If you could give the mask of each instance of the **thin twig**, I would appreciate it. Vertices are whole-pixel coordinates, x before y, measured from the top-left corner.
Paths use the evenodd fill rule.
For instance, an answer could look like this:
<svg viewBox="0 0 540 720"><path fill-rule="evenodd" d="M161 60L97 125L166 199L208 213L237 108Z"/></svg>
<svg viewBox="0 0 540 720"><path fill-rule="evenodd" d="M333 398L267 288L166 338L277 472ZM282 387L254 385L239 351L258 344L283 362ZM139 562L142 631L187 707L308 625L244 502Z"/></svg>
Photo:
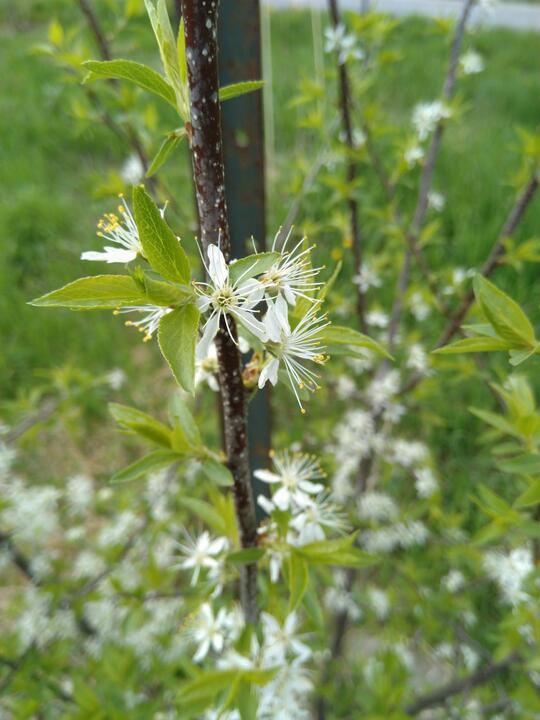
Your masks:
<svg viewBox="0 0 540 720"><path fill-rule="evenodd" d="M355 273L360 273L362 268L364 248L359 216L359 205L354 193L353 186L357 177L357 169L354 154L356 149L354 140L351 114L352 102L349 76L345 61L340 56L340 48L336 48L336 56L338 67L339 91L339 105L341 116L341 122L347 149L346 172L346 177L349 188L349 196L347 202L349 210L351 236L355 265ZM365 333L366 329L365 310L365 298L364 293L358 283L357 288L357 311L360 327ZM340 24L340 12L337 0L329 0L328 4L331 21L335 31Z"/></svg>
<svg viewBox="0 0 540 720"><path fill-rule="evenodd" d="M201 3L196 0L182 0L186 45L191 115L191 147L203 249L207 255L209 245L218 242L227 261L230 256L230 238L226 204L220 109L218 98L217 27L218 2ZM226 318L222 316L220 329L216 338L226 448L228 463L234 482L233 489L236 513L242 546L247 548L257 544L257 526L254 501L250 480L245 392L242 379L240 354L237 345L237 329L232 317L227 318L232 336L227 332ZM258 616L257 593L257 567L253 564L241 567L240 581L241 599L245 617L248 622L255 622Z"/></svg>
<svg viewBox="0 0 540 720"><path fill-rule="evenodd" d="M488 663L473 673L463 678L454 680L439 688L413 701L406 709L406 713L412 717L429 708L445 704L448 699L454 696L470 690L486 683L494 676L508 669L513 665L520 662L521 658L517 652L513 652L501 661Z"/></svg>

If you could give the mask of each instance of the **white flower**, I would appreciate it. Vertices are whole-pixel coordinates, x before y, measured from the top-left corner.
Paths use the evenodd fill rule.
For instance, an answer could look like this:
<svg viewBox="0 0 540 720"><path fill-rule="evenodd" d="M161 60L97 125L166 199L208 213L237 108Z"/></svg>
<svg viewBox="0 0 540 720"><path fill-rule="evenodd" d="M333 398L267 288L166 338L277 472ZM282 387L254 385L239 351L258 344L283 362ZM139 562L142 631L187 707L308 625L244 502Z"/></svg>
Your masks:
<svg viewBox="0 0 540 720"><path fill-rule="evenodd" d="M127 375L123 370L119 368L115 368L108 373L106 379L111 389L115 390L119 390L127 380Z"/></svg>
<svg viewBox="0 0 540 720"><path fill-rule="evenodd" d="M409 304L410 310L416 320L421 321L425 320L430 314L431 310L429 306L425 301L421 293L419 292L414 292L409 299Z"/></svg>
<svg viewBox="0 0 540 720"><path fill-rule="evenodd" d="M415 486L418 496L422 498L427 498L433 495L439 488L438 482L430 468L426 467L415 471L416 480L415 481Z"/></svg>
<svg viewBox="0 0 540 720"><path fill-rule="evenodd" d="M262 324L254 315L258 304L264 296L264 286L257 280L252 278L243 279L248 270L235 281L231 282L229 272L229 268L219 247L212 244L207 249L208 263L205 267L211 283L197 283L197 288L200 294L196 304L201 312L212 311L204 326L203 335L199 342L198 351L199 357L207 357L210 346L219 329L220 321L223 316L230 338L235 341L228 323L227 316L232 315L259 339L264 340L265 332Z"/></svg>
<svg viewBox="0 0 540 720"><path fill-rule="evenodd" d="M389 553L399 547L406 549L412 546L425 544L429 535L427 528L420 521L410 521L405 523L398 523L395 525L367 531L361 534L360 541L364 549L371 554L376 554Z"/></svg>
<svg viewBox="0 0 540 720"><path fill-rule="evenodd" d="M424 374L428 371L428 356L423 347L420 344L416 343L409 348L409 355L406 362L406 367L419 373Z"/></svg>
<svg viewBox="0 0 540 720"><path fill-rule="evenodd" d="M291 454L287 451L279 454L271 454L272 460L276 472L262 469L254 471L254 476L263 482L280 485L279 489L273 494L272 501L280 510L287 510L294 503L302 507L309 501L309 495L316 495L324 489L323 485L311 481L324 477L319 464L316 459L309 455L298 453Z"/></svg>
<svg viewBox="0 0 540 720"><path fill-rule="evenodd" d="M358 286L360 290L364 293L371 287L381 287L382 283L381 279L374 269L367 263L363 263L358 273L353 276L352 282Z"/></svg>
<svg viewBox="0 0 540 720"><path fill-rule="evenodd" d="M260 276L259 281L264 285L267 296L273 297L277 295L283 295L285 299L291 306L295 306L298 296L310 302L316 302L311 294L322 284L314 281L320 269L311 267L309 257L312 247L303 248L306 238L301 239L292 250L287 253L286 248L292 232L292 227L282 246L279 259L273 264L271 268ZM275 236L271 251L274 251L280 233L278 232Z"/></svg>
<svg viewBox="0 0 540 720"><path fill-rule="evenodd" d="M400 438L396 438L393 442L393 446L391 450L390 456L393 461L405 467L410 467L422 462L426 459L428 452L426 447L421 441L410 441Z"/></svg>
<svg viewBox="0 0 540 720"><path fill-rule="evenodd" d="M88 578L96 576L103 572L107 567L103 558L100 556L89 550L83 550L77 557L74 563L72 574L75 579Z"/></svg>
<svg viewBox="0 0 540 720"><path fill-rule="evenodd" d="M137 328L138 331L144 334L143 340L146 342L150 340L157 329L161 318L173 310L169 307L158 306L149 304L147 305L129 306L125 306L114 311L115 315L135 312L140 313L145 313L144 317L137 321L126 321L125 325Z"/></svg>
<svg viewBox="0 0 540 720"><path fill-rule="evenodd" d="M129 156L122 166L120 173L123 181L128 185L138 185L143 180L145 173L145 169L138 155L133 154Z"/></svg>
<svg viewBox="0 0 540 720"><path fill-rule="evenodd" d="M204 659L211 649L218 653L222 652L228 631L230 627L230 619L225 608L221 608L215 617L210 603L204 603L200 608L194 625L190 630L190 636L198 645L197 650L193 657L193 662L199 662Z"/></svg>
<svg viewBox="0 0 540 720"><path fill-rule="evenodd" d="M364 52L357 44L356 38L351 34L347 34L345 26L341 23L333 27L328 27L325 31L325 52L338 52L339 64L344 64L348 61L353 59L360 60L364 58Z"/></svg>
<svg viewBox="0 0 540 720"><path fill-rule="evenodd" d="M0 513L0 518L3 524L19 538L25 541L36 543L41 541L52 535L58 529L58 502L61 493L57 488L50 486L41 486L25 487L21 480L14 478L5 488L1 488L0 498L5 499L8 503Z"/></svg>
<svg viewBox="0 0 540 720"><path fill-rule="evenodd" d="M382 311L378 310L372 310L366 314L366 321L369 327L386 328L389 322L389 318L387 314Z"/></svg>
<svg viewBox="0 0 540 720"><path fill-rule="evenodd" d="M460 65L462 70L465 75L476 74L481 73L485 67L484 61L481 55L477 52L473 50L470 50L463 54L460 60Z"/></svg>
<svg viewBox="0 0 540 720"><path fill-rule="evenodd" d="M97 540L98 547L105 548L125 543L129 537L135 530L139 523L137 515L128 509L111 518L110 524L103 527L100 531Z"/></svg>
<svg viewBox="0 0 540 720"><path fill-rule="evenodd" d="M409 168L411 168L415 165L420 162L424 159L424 150L421 146L417 145L411 145L405 150L404 157L406 163Z"/></svg>
<svg viewBox="0 0 540 720"><path fill-rule="evenodd" d="M306 644L301 641L297 635L298 618L295 613L289 614L282 625L271 615L265 612L261 615L263 627L264 645L263 651L264 655L264 662L269 666L278 666L284 664L290 655L294 656L293 663L302 663L311 657L312 651Z"/></svg>
<svg viewBox="0 0 540 720"><path fill-rule="evenodd" d="M428 207L434 210L434 211L439 212L443 210L446 202L446 200L443 194L439 192L434 191L430 191L427 196L428 203Z"/></svg>
<svg viewBox="0 0 540 720"><path fill-rule="evenodd" d="M376 410L384 408L395 394L399 391L400 385L400 378L398 370L390 370L380 377L374 378L366 389L366 395L372 406Z"/></svg>
<svg viewBox="0 0 540 720"><path fill-rule="evenodd" d="M177 545L185 556L181 562L173 565L173 569L179 568L184 570L193 569L193 573L191 585L195 585L198 580L200 572L203 568L214 568L218 566L219 562L216 556L220 555L226 548L228 544L226 537L219 537L215 539L211 539L208 532L204 531L197 539L194 539L186 533L186 543L177 543Z"/></svg>
<svg viewBox="0 0 540 720"><path fill-rule="evenodd" d="M204 347L199 343L196 353L195 372L195 387L203 382L207 383L211 390L215 392L219 392L219 384L216 376L218 372L218 361L215 343L212 342L208 348L206 355L203 355Z"/></svg>
<svg viewBox="0 0 540 720"><path fill-rule="evenodd" d="M265 364L259 377L258 387L263 388L268 380L273 385L277 384L280 361L284 364L292 388L302 412L305 412L299 397L296 386L300 389L306 388L311 391L315 391L318 387L318 376L301 362L306 360L322 365L326 359L323 353L324 348L320 343L319 337L321 330L330 323L326 321L326 316L317 317L318 304L313 305L292 330L289 324L288 317L287 303L282 296L278 296L275 302L269 305L264 321L264 326L266 330L267 348L272 357Z"/></svg>
<svg viewBox="0 0 540 720"><path fill-rule="evenodd" d="M386 592L377 588L372 587L368 591L368 598L373 611L379 620L384 620L388 617L391 608L390 601Z"/></svg>
<svg viewBox="0 0 540 720"><path fill-rule="evenodd" d="M326 539L325 538L325 529L329 529L337 531L342 531L346 529L347 523L343 513L339 512L334 503L325 498L319 496L314 500L309 499L302 509L290 522L290 526L299 533L297 544L302 545Z"/></svg>
<svg viewBox="0 0 540 720"><path fill-rule="evenodd" d="M390 521L395 519L398 514L398 508L394 500L388 495L375 491L363 492L358 501L358 513L361 520L385 520Z"/></svg>
<svg viewBox="0 0 540 720"><path fill-rule="evenodd" d="M81 259L93 261L103 261L107 263L127 263L133 260L139 255L143 255L139 234L134 218L127 204L122 197L118 210L120 217L113 213L107 213L98 224L98 235L116 246L105 246L103 252L86 251L82 253Z"/></svg>
<svg viewBox="0 0 540 720"><path fill-rule="evenodd" d="M437 125L441 120L448 119L451 115L451 111L449 107L441 101L437 100L436 101L419 103L413 110L412 121L420 141L424 141L435 129Z"/></svg>
<svg viewBox="0 0 540 720"><path fill-rule="evenodd" d="M313 689L313 684L306 670L295 664L284 666L271 681L261 689L260 699L257 717L261 720L307 720L311 717L308 698Z"/></svg>
<svg viewBox="0 0 540 720"><path fill-rule="evenodd" d="M80 513L85 513L93 502L94 496L94 491L92 481L87 475L80 474L72 477L68 480L65 493L69 506L71 512L75 514Z"/></svg>
<svg viewBox="0 0 540 720"><path fill-rule="evenodd" d="M464 586L465 582L465 578L462 572L458 570L453 569L443 578L442 583L447 590L452 593L456 593Z"/></svg>
<svg viewBox="0 0 540 720"><path fill-rule="evenodd" d="M345 375L340 375L337 380L336 387L336 393L339 398L343 400L349 399L353 395L356 390L356 383L349 377Z"/></svg>
<svg viewBox="0 0 540 720"><path fill-rule="evenodd" d="M523 584L528 575L533 571L535 566L532 552L529 547L514 548L507 554L496 551L489 551L484 558L484 567L489 577L498 585L504 599L508 604L517 605L530 599L529 595L523 590Z"/></svg>

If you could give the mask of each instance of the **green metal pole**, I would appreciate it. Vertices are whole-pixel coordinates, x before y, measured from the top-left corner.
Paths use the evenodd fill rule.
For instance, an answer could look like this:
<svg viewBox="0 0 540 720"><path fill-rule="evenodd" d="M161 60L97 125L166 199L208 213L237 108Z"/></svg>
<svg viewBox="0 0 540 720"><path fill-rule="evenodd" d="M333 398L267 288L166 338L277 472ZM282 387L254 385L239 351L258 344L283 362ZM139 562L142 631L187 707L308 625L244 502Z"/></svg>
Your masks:
<svg viewBox="0 0 540 720"><path fill-rule="evenodd" d="M239 258L252 251L251 236L255 238L259 252L265 248L266 232L265 162L264 155L263 101L262 91L258 91L226 102L222 106L222 128L224 145L225 183L233 257ZM221 0L218 27L220 85L262 78L260 12L259 0ZM248 418L248 427L251 470L267 466L271 439L270 393L259 391L250 404ZM254 495L268 494L268 486L252 478Z"/></svg>

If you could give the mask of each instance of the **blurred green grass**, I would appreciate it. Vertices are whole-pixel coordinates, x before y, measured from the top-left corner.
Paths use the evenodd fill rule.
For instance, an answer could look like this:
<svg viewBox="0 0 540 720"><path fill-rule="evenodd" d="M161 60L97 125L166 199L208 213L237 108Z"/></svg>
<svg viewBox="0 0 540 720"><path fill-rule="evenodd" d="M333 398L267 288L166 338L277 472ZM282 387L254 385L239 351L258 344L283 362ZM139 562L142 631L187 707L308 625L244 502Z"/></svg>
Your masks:
<svg viewBox="0 0 540 720"><path fill-rule="evenodd" d="M71 361L97 373L119 365L133 369L133 349L140 346L139 337L110 315L43 311L27 306L26 301L82 274L91 274L102 270L78 260L82 249L96 248L95 223L102 212L110 210L115 200L95 196L96 180L117 169L128 155L104 127L82 125L70 115L69 97L81 91L75 84L64 84L65 75L45 58L32 54L31 48L46 37L48 24L55 10L63 22L74 22L76 10L64 3L27 2L11 7L1 31L0 63L7 71L0 87L0 136L0 181L4 190L0 198L0 283L3 289L0 299L0 332L4 342L0 359L0 393L8 397L31 382L34 371ZM470 266L480 263L496 235L514 196L509 182L520 161L515 126L533 129L538 125L538 34L497 31L476 31L468 42L485 56L487 68L483 75L466 79L461 88L466 116L464 122L448 131L434 184L447 192L448 202L442 217L449 244L430 249L432 262ZM414 103L438 95L448 51L428 20L410 19L392 34L391 46L402 53L402 61L382 74L377 91L383 109L395 125L407 124ZM310 15L303 11L271 12L277 168L289 161L299 147L309 147L309 134L296 131L297 111L288 107L302 76L313 76L314 70ZM153 38L141 19L129 24L118 38L128 49L135 45L138 60L153 53ZM530 306L539 305L535 266L520 275L508 275L508 285ZM279 226L292 199L277 178L270 187L269 229ZM173 184L191 213L191 190L179 165L186 165L184 158L168 165L164 176ZM537 205L528 212L519 234L526 238L539 230L540 209ZM156 357L155 348L145 349L145 359Z"/></svg>

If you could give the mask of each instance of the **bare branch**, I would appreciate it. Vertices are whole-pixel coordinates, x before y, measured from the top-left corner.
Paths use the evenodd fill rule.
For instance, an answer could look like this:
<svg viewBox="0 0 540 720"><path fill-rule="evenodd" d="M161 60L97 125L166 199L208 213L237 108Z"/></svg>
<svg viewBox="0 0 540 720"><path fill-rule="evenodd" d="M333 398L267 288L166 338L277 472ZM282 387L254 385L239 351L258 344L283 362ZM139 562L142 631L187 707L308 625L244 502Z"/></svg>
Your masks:
<svg viewBox="0 0 540 720"><path fill-rule="evenodd" d="M196 0L182 0L188 66L191 118L191 147L203 249L207 254L209 244L218 242L226 259L230 258L230 238L225 195L222 139L218 96L217 21L218 2L201 3ZM237 336L236 324L232 318L227 319L232 335L232 339L227 330L223 315L220 329L216 337L226 450L228 458L228 465L234 480L233 492L242 547L253 547L257 540L257 526L254 501L250 480L245 392L242 379L240 354L235 341ZM241 599L247 622L255 622L258 615L256 580L257 569L255 564L241 567Z"/></svg>
<svg viewBox="0 0 540 720"><path fill-rule="evenodd" d="M409 705L406 709L407 714L413 716L418 714L426 709L445 704L448 699L454 696L470 690L486 683L494 676L508 669L513 665L521 661L519 654L514 652L499 662L492 662L482 667L478 670L466 677L452 681L438 689L422 697L418 698Z"/></svg>

